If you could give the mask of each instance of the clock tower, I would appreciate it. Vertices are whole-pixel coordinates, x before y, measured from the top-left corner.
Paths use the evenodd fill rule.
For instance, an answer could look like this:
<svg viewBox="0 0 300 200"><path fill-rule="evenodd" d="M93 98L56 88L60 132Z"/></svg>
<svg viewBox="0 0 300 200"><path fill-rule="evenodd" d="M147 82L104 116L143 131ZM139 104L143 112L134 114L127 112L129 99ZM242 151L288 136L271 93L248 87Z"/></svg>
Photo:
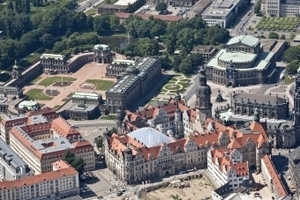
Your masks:
<svg viewBox="0 0 300 200"><path fill-rule="evenodd" d="M212 92L210 87L211 86L207 85L207 80L205 70L203 67L201 67L199 77L199 84L197 89L196 90L196 107L195 105L197 112L197 121L200 122L201 125L205 125L204 124L207 118L211 118L212 116L212 109L211 96Z"/></svg>

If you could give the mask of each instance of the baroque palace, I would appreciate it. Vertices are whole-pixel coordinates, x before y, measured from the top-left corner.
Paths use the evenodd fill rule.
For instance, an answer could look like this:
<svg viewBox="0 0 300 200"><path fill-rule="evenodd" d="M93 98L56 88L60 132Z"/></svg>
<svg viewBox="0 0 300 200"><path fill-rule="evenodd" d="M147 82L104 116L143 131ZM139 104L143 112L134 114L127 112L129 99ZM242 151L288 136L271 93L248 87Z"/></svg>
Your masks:
<svg viewBox="0 0 300 200"><path fill-rule="evenodd" d="M170 99L169 104L159 107L148 106L145 110L134 113L127 111L124 118L122 113L119 113L118 123L118 133L113 133L107 129L104 134L107 139L105 142L105 155L107 166L121 180L128 183L133 183L154 178L178 173L183 170L207 168L209 162L207 158L216 159L219 154L236 156L237 154L241 155L239 160L235 161L241 164L234 163L229 156L227 160L220 161L219 165L224 165L225 168L231 168L233 173L237 176L242 173L245 177L249 175L249 169L261 170L261 158L265 155L270 153L270 145L264 123L260 123L259 113L255 113L255 117L251 124L248 128L240 129L233 127L226 126L217 120L212 119L211 89L207 84L205 70L201 68L199 78L199 85L196 92L197 94L196 108L192 109L185 105L179 94L174 99ZM232 182L231 190L239 186L241 183ZM220 152L215 155L207 155L217 151ZM238 165L243 166L243 172L240 171ZM194 130L190 132L184 132L184 129Z"/></svg>

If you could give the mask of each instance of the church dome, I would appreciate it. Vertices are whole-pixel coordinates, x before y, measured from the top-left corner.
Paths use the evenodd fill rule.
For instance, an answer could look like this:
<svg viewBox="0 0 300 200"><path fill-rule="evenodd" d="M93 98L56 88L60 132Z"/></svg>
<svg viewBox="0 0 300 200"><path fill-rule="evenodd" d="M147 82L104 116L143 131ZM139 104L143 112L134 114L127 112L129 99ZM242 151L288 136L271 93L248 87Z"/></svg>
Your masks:
<svg viewBox="0 0 300 200"><path fill-rule="evenodd" d="M126 68L126 73L129 74L133 74L137 75L139 72L139 71L136 67L132 66L130 66Z"/></svg>

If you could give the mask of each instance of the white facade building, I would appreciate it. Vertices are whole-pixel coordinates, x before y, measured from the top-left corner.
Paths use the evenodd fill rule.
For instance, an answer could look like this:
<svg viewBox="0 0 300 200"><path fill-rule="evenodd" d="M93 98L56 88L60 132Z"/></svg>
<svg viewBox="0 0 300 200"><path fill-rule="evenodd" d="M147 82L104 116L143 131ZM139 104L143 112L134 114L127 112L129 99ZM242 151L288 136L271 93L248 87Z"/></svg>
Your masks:
<svg viewBox="0 0 300 200"><path fill-rule="evenodd" d="M224 28L228 26L230 22L234 15L236 15L238 12L239 7L244 0L216 0L203 12L202 17L207 23L210 26L218 25Z"/></svg>
<svg viewBox="0 0 300 200"><path fill-rule="evenodd" d="M31 176L33 175L32 172L29 167L22 159L22 158L17 155L4 141L0 139L0 181L5 181L5 180L9 181L13 180L17 180L24 177Z"/></svg>
<svg viewBox="0 0 300 200"><path fill-rule="evenodd" d="M79 177L78 172L63 161L58 161L53 164L53 171L30 177L26 177L18 180L10 181L6 181L0 182L0 199L7 200L29 200L27 199L36 200L48 200L59 199L64 198L70 196L75 196L79 194Z"/></svg>
<svg viewBox="0 0 300 200"><path fill-rule="evenodd" d="M207 154L207 168L210 175L221 185L229 184L231 190L234 190L242 186L244 181L249 179L249 169L248 162L243 162L243 158L241 153L237 149L232 150L225 148L221 148L215 149L211 148Z"/></svg>

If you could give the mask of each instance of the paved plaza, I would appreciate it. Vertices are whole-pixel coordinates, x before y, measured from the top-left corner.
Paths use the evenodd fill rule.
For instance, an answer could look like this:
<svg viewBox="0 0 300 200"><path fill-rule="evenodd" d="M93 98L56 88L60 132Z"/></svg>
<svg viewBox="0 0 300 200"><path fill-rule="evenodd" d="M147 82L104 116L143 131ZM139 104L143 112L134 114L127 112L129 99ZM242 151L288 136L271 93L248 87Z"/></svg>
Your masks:
<svg viewBox="0 0 300 200"><path fill-rule="evenodd" d="M40 80L36 81L34 85L24 86L24 93L26 93L32 89L39 89L45 92L46 90L59 91L59 95L55 96L50 100L35 100L40 103L48 106L53 108L62 105L69 97L73 93L77 91L90 92L94 91L100 94L105 98L105 90L89 89L83 88L82 85L84 83L89 79L105 80L114 82L117 80L110 78L105 78L106 68L107 64L92 63L88 63L74 73L53 75L42 74ZM49 77L52 77L55 76L77 79L69 85L65 86L56 86L52 85L48 86L43 86L39 85L42 81Z"/></svg>

